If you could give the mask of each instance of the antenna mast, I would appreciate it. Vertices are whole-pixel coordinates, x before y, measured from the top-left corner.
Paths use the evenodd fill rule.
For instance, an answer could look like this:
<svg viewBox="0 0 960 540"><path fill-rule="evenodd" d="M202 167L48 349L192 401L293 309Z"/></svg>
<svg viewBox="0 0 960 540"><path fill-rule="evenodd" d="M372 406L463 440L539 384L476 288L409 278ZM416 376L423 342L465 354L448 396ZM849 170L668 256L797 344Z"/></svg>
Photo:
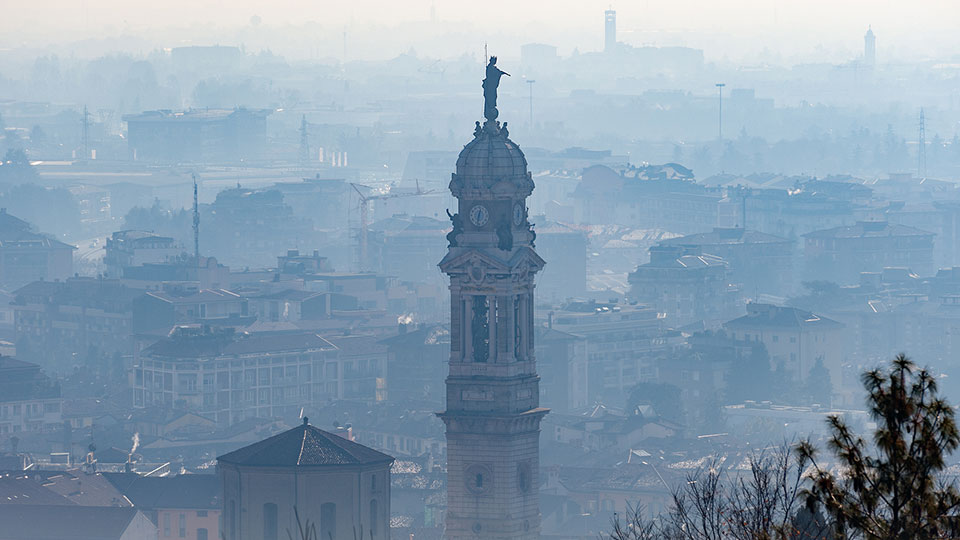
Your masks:
<svg viewBox="0 0 960 540"><path fill-rule="evenodd" d="M194 254L197 266L200 267L199 240L199 229L200 219L198 205L198 187L196 173L192 174L193 182L193 223L194 245Z"/></svg>
<svg viewBox="0 0 960 540"><path fill-rule="evenodd" d="M918 175L921 179L927 177L927 171L925 133L925 120L924 111L921 107L919 121L918 148Z"/></svg>
<svg viewBox="0 0 960 540"><path fill-rule="evenodd" d="M307 121L304 113L301 120L300 135L300 153L299 158L301 167L305 168L308 164L310 159L310 152L307 127Z"/></svg>

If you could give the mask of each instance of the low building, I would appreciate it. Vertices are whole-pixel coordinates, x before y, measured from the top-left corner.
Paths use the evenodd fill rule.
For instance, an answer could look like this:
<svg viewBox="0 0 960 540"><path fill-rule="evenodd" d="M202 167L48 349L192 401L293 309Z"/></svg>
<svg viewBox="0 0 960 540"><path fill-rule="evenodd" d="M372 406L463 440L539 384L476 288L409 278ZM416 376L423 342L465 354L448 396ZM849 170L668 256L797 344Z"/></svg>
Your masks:
<svg viewBox="0 0 960 540"><path fill-rule="evenodd" d="M89 278L72 278L65 281L35 281L15 291L12 304L19 357L40 363L46 368L72 369L75 353L104 357L132 354L134 349L133 328L133 302L145 291L127 286L116 280Z"/></svg>
<svg viewBox="0 0 960 540"><path fill-rule="evenodd" d="M906 267L923 276L931 275L934 270L934 233L904 225L894 224L884 221L860 221L853 225L815 231L804 235L805 272L808 280L826 280L844 284L858 283L861 272L878 272L887 267Z"/></svg>
<svg viewBox="0 0 960 540"><path fill-rule="evenodd" d="M536 285L538 297L563 301L583 296L587 289L587 235L582 229L566 224L538 219L534 219L537 249L544 259L550 262L537 277Z"/></svg>
<svg viewBox="0 0 960 540"><path fill-rule="evenodd" d="M0 208L0 287L10 291L38 279L51 281L59 279L65 279L73 275L73 252L76 248L45 235L33 231L30 224L7 213L6 208Z"/></svg>
<svg viewBox="0 0 960 540"><path fill-rule="evenodd" d="M144 514L135 508L125 507L29 504L24 505L0 504L0 540L45 540L62 539L85 540L156 540L158 535L157 529Z"/></svg>
<svg viewBox="0 0 960 540"><path fill-rule="evenodd" d="M165 338L146 348L134 361L132 383L134 408L159 406L174 407L195 412L212 419L222 426L229 426L249 418L298 418L302 407L316 405L342 397L343 375L336 346L314 332L284 332L238 333L229 328L220 329L181 327Z"/></svg>
<svg viewBox="0 0 960 540"><path fill-rule="evenodd" d="M540 404L554 411L563 412L579 409L588 405L589 374L587 356L587 342L586 338L552 328L537 326L535 330L535 351L540 379Z"/></svg>
<svg viewBox="0 0 960 540"><path fill-rule="evenodd" d="M443 258L447 250L445 236L452 229L449 222L428 217L400 214L370 224L367 245L368 253L362 256L361 266L366 265L362 270L378 272L394 276L404 281L440 281L441 274L436 262Z"/></svg>
<svg viewBox="0 0 960 540"><path fill-rule="evenodd" d="M147 292L134 300L135 332L140 333L159 331L166 335L173 326L189 324L227 325L249 324L255 320L248 312L248 300L233 292L223 289L199 289L183 287L172 287L165 290Z"/></svg>
<svg viewBox="0 0 960 540"><path fill-rule="evenodd" d="M51 431L62 428L62 400L60 386L43 373L38 365L9 357L0 356L0 440L21 432Z"/></svg>
<svg viewBox="0 0 960 540"><path fill-rule="evenodd" d="M202 109L181 111L159 110L124 116L123 120L127 123L127 136L130 155L132 160L158 163L235 162L254 160L262 156L266 145L266 118L271 111L239 108L231 110L221 109Z"/></svg>
<svg viewBox="0 0 960 540"><path fill-rule="evenodd" d="M152 263L162 263L170 261L180 255L182 250L174 238L160 235L146 231L126 230L112 233L111 237L106 239L104 261L108 276L116 278L123 277L125 268Z"/></svg>
<svg viewBox="0 0 960 540"><path fill-rule="evenodd" d="M317 538L390 538L391 467L394 461L393 457L312 426L304 417L302 425L217 458L219 474L223 487L223 539L228 540L276 540L286 537L287 531L298 531L298 524L316 526Z"/></svg>
<svg viewBox="0 0 960 540"><path fill-rule="evenodd" d="M387 348L387 378L389 385L387 392L388 401L398 403L425 401L442 405L445 395L444 381L446 374L446 364L449 359L450 336L448 325L424 325L416 329L408 329L408 325L401 325L399 334L379 341Z"/></svg>
<svg viewBox="0 0 960 540"><path fill-rule="evenodd" d="M157 528L160 538L182 538L188 540L216 540L221 538L219 524L222 505L221 494L222 485L219 478L212 474L197 474L154 477L131 473L103 473L103 477L139 510L150 519Z"/></svg>
<svg viewBox="0 0 960 540"><path fill-rule="evenodd" d="M650 249L650 262L640 266L627 277L631 287L628 297L654 308L665 315L667 324L678 327L701 321L719 322L734 316L738 298L739 289L729 282L727 263L718 256L700 253L700 248L686 248L682 246L655 246Z"/></svg>
<svg viewBox="0 0 960 540"><path fill-rule="evenodd" d="M252 308L251 312L256 315L258 321L265 322L291 322L327 319L331 317L334 311L351 310L357 310L357 299L352 296L334 293L292 289L287 289L251 297L248 300Z"/></svg>
<svg viewBox="0 0 960 540"><path fill-rule="evenodd" d="M664 331L664 320L658 316L656 310L646 306L589 302L573 302L550 314L548 324L551 328L582 338L586 341L587 373L587 400L610 402L625 398L630 389L639 382L653 381L656 376L654 358L666 349L668 344Z"/></svg>
<svg viewBox="0 0 960 540"><path fill-rule="evenodd" d="M845 342L843 332L844 325L838 322L798 308L777 306L768 304L751 303L747 305L747 314L723 324L728 334L734 340L762 342L769 355L771 368L784 370L792 380L801 383L806 381L812 369L820 360L830 373L835 404L848 404L853 398L853 392L859 381L844 379Z"/></svg>
<svg viewBox="0 0 960 540"><path fill-rule="evenodd" d="M721 258L728 264L730 281L744 285L746 294L765 293L782 295L796 287L794 242L788 239L752 230L740 228L715 228L710 232L693 234L661 241L660 246L679 246L698 250L702 254L714 255Z"/></svg>
<svg viewBox="0 0 960 540"><path fill-rule="evenodd" d="M287 251L286 255L277 257L278 265L278 272L282 274L288 274L300 276L308 274L314 274L322 272L328 272L332 270L327 258L320 256L318 250L314 250L312 255L305 254L301 254L299 250L293 249Z"/></svg>

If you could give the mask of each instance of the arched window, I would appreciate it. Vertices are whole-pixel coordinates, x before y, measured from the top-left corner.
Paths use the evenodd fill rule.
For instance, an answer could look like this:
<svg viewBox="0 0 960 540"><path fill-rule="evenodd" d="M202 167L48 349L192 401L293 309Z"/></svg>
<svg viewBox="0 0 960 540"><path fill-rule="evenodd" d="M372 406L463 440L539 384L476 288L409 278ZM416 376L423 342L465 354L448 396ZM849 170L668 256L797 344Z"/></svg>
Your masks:
<svg viewBox="0 0 960 540"><path fill-rule="evenodd" d="M320 520L320 539L324 540L337 539L336 522L336 505L333 503L325 503L321 505Z"/></svg>
<svg viewBox="0 0 960 540"><path fill-rule="evenodd" d="M370 502L370 519L369 530L372 538L377 533L378 517L378 503L376 499L372 499Z"/></svg>
<svg viewBox="0 0 960 540"><path fill-rule="evenodd" d="M278 540L278 526L277 505L273 503L267 503L263 505L263 536L264 540Z"/></svg>

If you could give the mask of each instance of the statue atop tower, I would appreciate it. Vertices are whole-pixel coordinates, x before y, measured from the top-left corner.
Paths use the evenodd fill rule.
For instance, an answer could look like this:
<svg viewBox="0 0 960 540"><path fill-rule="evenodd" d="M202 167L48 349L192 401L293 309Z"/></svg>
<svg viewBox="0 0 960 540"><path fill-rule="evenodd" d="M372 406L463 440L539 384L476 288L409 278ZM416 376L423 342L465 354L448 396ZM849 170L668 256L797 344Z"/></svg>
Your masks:
<svg viewBox="0 0 960 540"><path fill-rule="evenodd" d="M545 264L534 250L535 235L527 213L526 200L535 187L522 150L510 139L506 124L497 121L496 94L502 72L491 57L483 84L486 123L476 122L472 140L461 151L449 187L458 204L457 212L449 215L454 226L448 237L448 253L438 266L450 277L451 310L449 375L446 380L446 410L439 415L446 425L448 490L445 538L449 540L539 540L540 520L538 488L540 419L549 411L539 406L539 382L534 355L534 276Z"/></svg>
<svg viewBox="0 0 960 540"><path fill-rule="evenodd" d="M510 74L501 70L496 66L497 60L497 56L491 56L486 67L486 75L482 83L484 99L484 115L487 120L494 120L498 117L497 102L497 92L500 80L503 75L510 76Z"/></svg>

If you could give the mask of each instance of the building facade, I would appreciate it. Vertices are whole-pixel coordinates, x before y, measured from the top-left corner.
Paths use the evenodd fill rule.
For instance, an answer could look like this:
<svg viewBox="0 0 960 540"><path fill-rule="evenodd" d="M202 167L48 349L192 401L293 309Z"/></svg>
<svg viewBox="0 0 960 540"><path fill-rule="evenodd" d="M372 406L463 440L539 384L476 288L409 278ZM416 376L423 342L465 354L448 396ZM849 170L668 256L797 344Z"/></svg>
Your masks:
<svg viewBox="0 0 960 540"><path fill-rule="evenodd" d="M545 265L534 249L535 236L527 216L526 199L535 188L523 153L508 137L506 126L496 121L497 111L487 101L485 125L478 124L472 141L461 151L449 188L458 201L458 212L451 217L453 229L448 236L449 250L439 266L450 278L451 307L449 376L446 381L446 411L439 414L446 426L448 466L448 487L445 537L449 540L483 539L537 540L541 534L538 485L540 420L549 411L539 407L539 382L534 355L534 275Z"/></svg>
<svg viewBox="0 0 960 540"><path fill-rule="evenodd" d="M333 539L363 538L373 540L390 539L390 473L393 457L310 425L305 417L302 425L217 458L219 472L223 487L224 501L222 538L226 540L278 540L299 529L297 525L311 525L316 528L316 538Z"/></svg>
<svg viewBox="0 0 960 540"><path fill-rule="evenodd" d="M674 328L700 321L721 322L734 315L739 290L730 283L726 261L714 255L701 254L697 248L690 249L679 246L655 246L650 249L650 262L639 266L628 278L631 287L630 298L655 308L660 313L665 314L667 323Z"/></svg>
<svg viewBox="0 0 960 540"><path fill-rule="evenodd" d="M62 400L60 387L41 371L40 366L11 357L1 356L0 361L0 441L23 432L33 432L50 431L62 428Z"/></svg>
<svg viewBox="0 0 960 540"><path fill-rule="evenodd" d="M842 284L858 283L861 272L878 272L887 267L905 267L925 277L934 273L934 233L904 225L892 224L886 221L861 221L853 225L815 231L804 235L805 276L810 280L827 280Z"/></svg>
<svg viewBox="0 0 960 540"><path fill-rule="evenodd" d="M228 426L249 418L296 418L303 407L341 397L343 385L337 347L313 332L237 334L230 329L218 330L189 328L179 328L168 338L161 340L147 348L136 358L132 376L133 406L139 408L156 406L175 407L195 412L217 421L220 426Z"/></svg>
<svg viewBox="0 0 960 540"><path fill-rule="evenodd" d="M771 368L784 370L794 382L805 383L812 368L820 361L830 374L834 404L852 405L853 388L858 385L856 380L843 380L848 370L844 370L845 353L844 324L801 309L754 303L747 305L747 314L723 324L729 336L735 340L763 343L769 355Z"/></svg>

